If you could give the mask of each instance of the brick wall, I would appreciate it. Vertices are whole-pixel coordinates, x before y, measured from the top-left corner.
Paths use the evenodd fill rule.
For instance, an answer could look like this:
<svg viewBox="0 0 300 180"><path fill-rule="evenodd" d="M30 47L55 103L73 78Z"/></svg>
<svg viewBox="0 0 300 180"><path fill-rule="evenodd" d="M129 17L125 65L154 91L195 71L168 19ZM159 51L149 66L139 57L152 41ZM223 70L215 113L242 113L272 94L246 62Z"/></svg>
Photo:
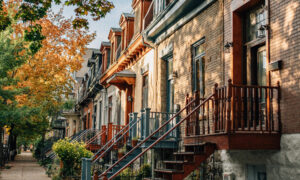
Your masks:
<svg viewBox="0 0 300 180"><path fill-rule="evenodd" d="M283 127L283 133L300 133L300 45L300 1L298 0L280 1L282 0L271 0L270 3L270 28L271 32L270 43L270 61L283 60L283 69L279 71L275 71L271 73L271 81L273 85L278 81L280 81L282 93L281 106L281 115Z"/></svg>
<svg viewBox="0 0 300 180"><path fill-rule="evenodd" d="M283 133L300 133L300 123L299 119L300 115L300 72L299 73L300 65L300 12L300 0L294 0L285 1L281 0L270 0L270 53L270 62L282 60L283 64L282 70L271 72L270 75L271 84L274 85L279 81L281 85L282 96L281 101L281 117L283 128ZM234 7L238 4L240 4L240 0L224 0L224 42L232 42L232 7ZM232 59L231 53L225 53L225 81L231 77ZM251 0L243 0L247 2Z"/></svg>
<svg viewBox="0 0 300 180"><path fill-rule="evenodd" d="M180 104L182 109L185 105L185 98L187 93L192 94L192 52L191 48L193 44L205 36L205 87L205 96L209 96L212 92L213 87L215 83L223 84L224 75L223 66L223 26L223 17L222 0L217 1L182 27L158 46L157 50L159 55L167 47L171 44L173 45L173 71L177 71L178 77L174 79L174 90L175 88L174 101L175 104ZM161 111L166 111L166 62L158 57L158 87L158 98L157 109Z"/></svg>

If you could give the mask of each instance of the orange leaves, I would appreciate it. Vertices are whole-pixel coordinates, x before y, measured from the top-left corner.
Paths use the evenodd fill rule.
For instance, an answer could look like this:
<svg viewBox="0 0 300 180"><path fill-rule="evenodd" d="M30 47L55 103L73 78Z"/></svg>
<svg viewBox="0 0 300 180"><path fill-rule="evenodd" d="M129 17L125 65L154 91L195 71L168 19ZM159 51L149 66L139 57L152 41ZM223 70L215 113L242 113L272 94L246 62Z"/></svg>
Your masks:
<svg viewBox="0 0 300 180"><path fill-rule="evenodd" d="M47 37L42 42L43 46L28 62L18 69L18 76L21 80L19 86L25 86L29 87L29 95L26 97L18 97L18 101L30 106L45 102L55 106L61 103L59 100L69 93L71 87L72 77L72 73L80 69L83 61L82 56L88 43L92 41L94 37L94 34L88 34L85 30L73 28L71 19L64 19L60 14L50 15L36 23L42 25L42 34ZM27 99L27 101L23 98Z"/></svg>

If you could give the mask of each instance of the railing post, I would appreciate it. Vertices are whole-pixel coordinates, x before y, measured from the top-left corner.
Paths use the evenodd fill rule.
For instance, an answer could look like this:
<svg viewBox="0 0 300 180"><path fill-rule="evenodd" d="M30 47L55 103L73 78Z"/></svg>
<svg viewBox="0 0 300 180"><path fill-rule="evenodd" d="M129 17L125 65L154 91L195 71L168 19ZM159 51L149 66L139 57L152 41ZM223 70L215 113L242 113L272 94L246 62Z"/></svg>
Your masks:
<svg viewBox="0 0 300 180"><path fill-rule="evenodd" d="M102 127L102 132L106 132L102 134L101 141L101 145L104 145L106 143L107 131L106 127L104 124Z"/></svg>
<svg viewBox="0 0 300 180"><path fill-rule="evenodd" d="M133 114L133 123L135 123L132 129L132 138L138 137L137 136L137 118L138 114L139 113L135 112Z"/></svg>
<svg viewBox="0 0 300 180"><path fill-rule="evenodd" d="M215 109L214 110L214 114L215 118L214 118L215 120L214 125L214 129L213 130L215 134L217 129L217 128L219 121L218 123L219 119L219 115L218 112L219 108L218 103L218 94L217 87L218 89L218 84L216 83L214 87L214 105Z"/></svg>
<svg viewBox="0 0 300 180"><path fill-rule="evenodd" d="M141 133L141 139L143 140L145 137L145 121L144 123L145 117L144 118L145 114L145 110L141 110L141 117L140 115L141 121L140 119L141 125L140 131Z"/></svg>
<svg viewBox="0 0 300 180"><path fill-rule="evenodd" d="M150 121L150 112L151 108L145 108L145 138L149 136L150 130L150 123L149 125Z"/></svg>
<svg viewBox="0 0 300 180"><path fill-rule="evenodd" d="M180 130L180 126L176 128L175 140L176 139L177 141L180 137L179 138ZM177 114L180 110L180 105L178 104L177 103L175 111L176 113ZM180 116L179 114L176 118L176 124L178 124L180 120Z"/></svg>
<svg viewBox="0 0 300 180"><path fill-rule="evenodd" d="M129 113L129 134L128 141L130 142L132 139L133 138L132 125L134 123L133 120L133 113Z"/></svg>
<svg viewBox="0 0 300 180"><path fill-rule="evenodd" d="M82 165L81 170L82 168L81 175L81 180L91 180L91 162L92 160L88 158L82 158Z"/></svg>
<svg viewBox="0 0 300 180"><path fill-rule="evenodd" d="M279 81L277 82L278 90L277 100L278 106L278 114L277 112L278 116L278 129L280 133L282 131L281 116L280 103L281 95L280 82Z"/></svg>
<svg viewBox="0 0 300 180"><path fill-rule="evenodd" d="M200 135L200 130L199 115L199 110L197 110L196 109L194 118L195 124L195 128L194 126L195 130L194 132L195 134L193 135ZM197 108L197 107L200 103L200 93L199 91L195 91L194 95L195 103L193 108ZM204 131L203 130L203 134L205 134L204 119L204 117L202 117L203 127L202 127ZM200 107L199 109L201 109ZM191 110L193 110L192 108Z"/></svg>
<svg viewBox="0 0 300 180"><path fill-rule="evenodd" d="M189 116L186 120L186 122L185 135L188 136L190 135L189 130L190 122L190 118ZM186 106L189 102L189 94L186 94ZM190 114L189 113L189 107L186 107L186 115Z"/></svg>
<svg viewBox="0 0 300 180"><path fill-rule="evenodd" d="M227 110L226 114L227 112L226 123L226 133L230 133L231 123L231 106L232 90L232 80L230 79L229 78L228 83L227 99Z"/></svg>
<svg viewBox="0 0 300 180"><path fill-rule="evenodd" d="M107 138L108 141L112 139L113 135L113 128L112 130L113 124L112 123L108 123L108 140Z"/></svg>

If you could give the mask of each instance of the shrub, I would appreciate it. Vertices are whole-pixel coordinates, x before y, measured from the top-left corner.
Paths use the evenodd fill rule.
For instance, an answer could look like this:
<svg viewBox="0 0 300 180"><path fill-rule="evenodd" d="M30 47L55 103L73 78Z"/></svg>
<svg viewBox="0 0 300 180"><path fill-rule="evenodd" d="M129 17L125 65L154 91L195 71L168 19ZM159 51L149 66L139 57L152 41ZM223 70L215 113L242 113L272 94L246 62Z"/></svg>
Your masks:
<svg viewBox="0 0 300 180"><path fill-rule="evenodd" d="M144 166L143 164L137 173L136 176L136 180L141 180L145 177L151 177L151 166L148 164L144 164Z"/></svg>
<svg viewBox="0 0 300 180"><path fill-rule="evenodd" d="M60 175L63 177L75 176L79 176L80 175L81 165L81 159L85 157L85 158L89 158L93 156L93 153L85 148L85 144L80 142L69 142L69 139L66 138L58 141L54 144L52 148L53 150L57 155L63 164L63 166L61 170L60 171Z"/></svg>

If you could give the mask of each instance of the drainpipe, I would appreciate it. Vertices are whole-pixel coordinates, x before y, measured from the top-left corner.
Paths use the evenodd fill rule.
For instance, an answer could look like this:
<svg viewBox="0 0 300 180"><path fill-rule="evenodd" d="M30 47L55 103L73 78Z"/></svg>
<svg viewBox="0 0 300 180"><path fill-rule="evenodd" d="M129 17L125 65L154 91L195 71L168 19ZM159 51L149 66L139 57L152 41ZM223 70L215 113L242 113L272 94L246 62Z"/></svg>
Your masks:
<svg viewBox="0 0 300 180"><path fill-rule="evenodd" d="M151 41L151 40L147 38L147 35L145 31L142 34L142 42L144 46L154 49L154 60L153 58L154 64L154 71L153 73L155 77L153 78L156 80L154 80L156 84L155 85L156 88L158 84L157 85L158 80L157 73L157 59L158 61L157 45ZM151 169L151 176L153 180L154 178L154 173L155 163L154 165L155 159L155 150L153 149L151 149L151 165L150 163ZM155 92L155 102L152 104L157 104L157 89ZM157 107L154 108L157 110Z"/></svg>

